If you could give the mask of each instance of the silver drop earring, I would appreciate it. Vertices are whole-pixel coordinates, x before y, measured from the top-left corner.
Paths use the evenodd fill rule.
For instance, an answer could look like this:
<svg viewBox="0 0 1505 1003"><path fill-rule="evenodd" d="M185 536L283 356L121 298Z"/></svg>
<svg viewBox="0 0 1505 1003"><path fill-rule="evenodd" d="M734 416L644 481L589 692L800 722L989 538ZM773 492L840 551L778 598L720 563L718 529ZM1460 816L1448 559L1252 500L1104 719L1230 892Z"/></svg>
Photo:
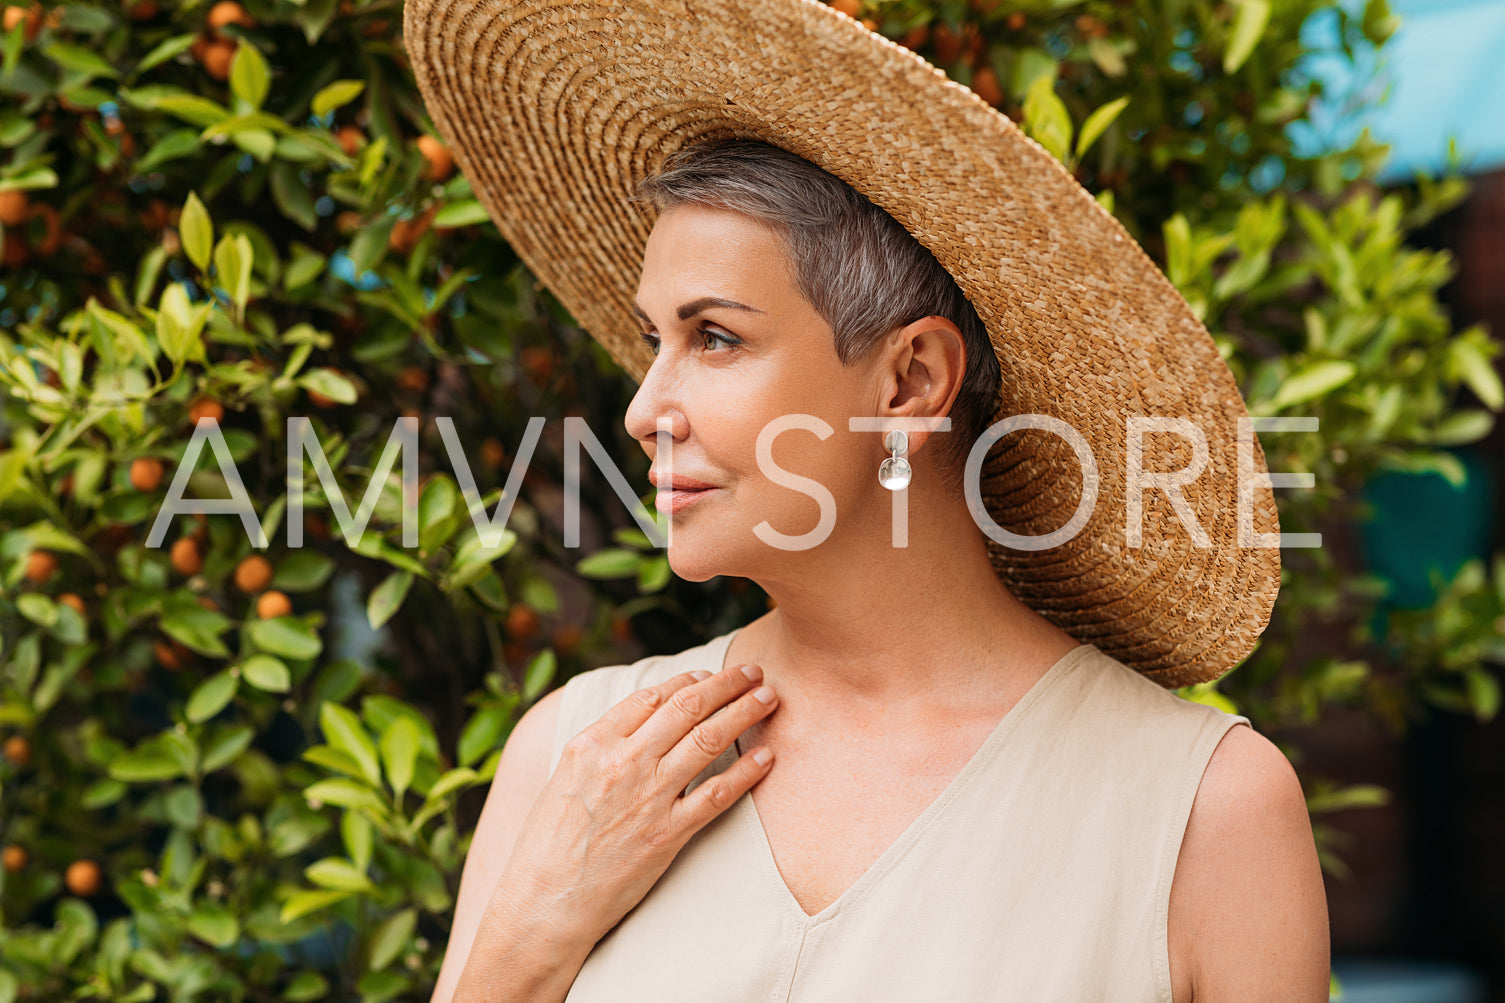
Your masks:
<svg viewBox="0 0 1505 1003"><path fill-rule="evenodd" d="M880 484L891 491L898 491L907 488L911 478L911 465L900 455L907 452L908 444L907 435L902 429L894 429L887 433L884 440L884 445L892 454L890 458L884 460L880 466L879 475Z"/></svg>

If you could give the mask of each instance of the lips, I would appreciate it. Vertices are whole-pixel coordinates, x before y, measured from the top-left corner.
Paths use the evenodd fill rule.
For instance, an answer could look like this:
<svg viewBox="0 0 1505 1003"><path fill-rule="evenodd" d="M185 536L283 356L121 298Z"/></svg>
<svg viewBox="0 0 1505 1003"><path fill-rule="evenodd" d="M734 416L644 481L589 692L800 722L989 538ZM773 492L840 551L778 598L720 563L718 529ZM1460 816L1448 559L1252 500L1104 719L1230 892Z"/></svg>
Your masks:
<svg viewBox="0 0 1505 1003"><path fill-rule="evenodd" d="M654 471L650 471L649 476L650 480L659 490L688 491L686 492L707 490L716 487L716 485L683 475L677 474L666 477Z"/></svg>

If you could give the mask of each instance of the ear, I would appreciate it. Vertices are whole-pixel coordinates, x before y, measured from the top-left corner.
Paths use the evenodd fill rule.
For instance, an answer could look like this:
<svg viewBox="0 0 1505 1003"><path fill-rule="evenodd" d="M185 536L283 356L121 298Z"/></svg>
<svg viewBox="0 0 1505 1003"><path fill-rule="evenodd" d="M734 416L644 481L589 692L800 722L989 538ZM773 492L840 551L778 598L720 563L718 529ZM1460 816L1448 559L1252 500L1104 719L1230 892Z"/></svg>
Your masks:
<svg viewBox="0 0 1505 1003"><path fill-rule="evenodd" d="M908 324L891 335L887 344L889 361L885 369L882 407L874 413L905 417L941 417L949 414L962 384L966 366L965 342L959 328L951 321L936 314ZM918 451L933 432L915 431L908 433L910 453Z"/></svg>

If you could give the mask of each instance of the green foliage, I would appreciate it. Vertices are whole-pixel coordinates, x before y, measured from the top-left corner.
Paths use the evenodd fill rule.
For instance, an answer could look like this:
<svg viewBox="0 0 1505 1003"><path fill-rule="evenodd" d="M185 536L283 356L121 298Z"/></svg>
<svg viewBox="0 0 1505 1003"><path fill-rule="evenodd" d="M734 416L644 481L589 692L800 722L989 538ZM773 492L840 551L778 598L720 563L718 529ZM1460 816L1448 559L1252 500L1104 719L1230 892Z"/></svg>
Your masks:
<svg viewBox="0 0 1505 1003"><path fill-rule="evenodd" d="M520 266L461 177L437 154L398 39L399 3L250 0L246 17L210 32L204 3L143 0L135 6L69 3L0 39L0 192L22 208L0 237L0 732L28 748L0 761L0 832L28 861L0 878L0 1003L29 987L34 998L364 1000L425 997L437 972L480 799L518 715L568 674L652 650L679 649L744 623L764 602L744 581L683 584L609 491L584 492L586 553L561 547L552 524L563 474L560 418L579 414L598 432L618 428L633 387ZM1406 247L1404 237L1464 194L1453 177L1387 194L1369 182L1386 151L1369 140L1315 160L1294 157L1286 132L1318 90L1295 72L1299 25L1318 3L884 0L862 13L986 95L1068 166L1154 255L1208 325L1258 415L1317 415L1320 432L1261 434L1271 470L1314 473L1315 488L1277 491L1284 532L1333 531L1358 517L1358 487L1379 470L1462 472L1449 448L1484 436L1505 400L1486 331L1453 331L1435 295L1452 270L1447 255ZM1491 716L1500 694L1485 660L1502 656L1505 567L1475 563L1443 583L1433 609L1395 613L1378 639L1358 627L1384 598L1382 583L1325 549L1285 551L1281 604L1258 649L1235 673L1184 695L1251 716L1264 731L1312 721L1337 702L1365 708L1397 726L1424 704ZM269 544L257 550L237 514L177 517L158 547L145 544L180 473L187 498L232 498L232 464ZM404 545L402 473L391 434L403 416L420 420L416 546ZM327 462L295 452L309 508L296 517L286 497L287 417L307 415ZM1313 814L1382 801L1383 793L1306 776ZM1381 43L1394 24L1379 0L1343 24L1350 41ZM504 499L508 470L534 415L549 418L527 474ZM631 476L647 461L622 434L605 445ZM98 862L101 888L65 884L76 861ZM1324 864L1338 873L1337 832L1317 822ZM483 533L472 520L512 504L505 532ZM363 647L356 627L381 628L382 647ZM222 435L188 444L207 416ZM454 452L434 417L453 416Z"/></svg>

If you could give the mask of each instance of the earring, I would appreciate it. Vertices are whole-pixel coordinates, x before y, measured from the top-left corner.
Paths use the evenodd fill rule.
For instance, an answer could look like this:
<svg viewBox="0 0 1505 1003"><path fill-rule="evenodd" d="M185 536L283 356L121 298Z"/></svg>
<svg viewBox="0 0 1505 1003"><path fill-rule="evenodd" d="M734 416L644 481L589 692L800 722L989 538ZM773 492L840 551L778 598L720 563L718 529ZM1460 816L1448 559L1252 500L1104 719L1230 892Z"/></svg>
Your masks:
<svg viewBox="0 0 1505 1003"><path fill-rule="evenodd" d="M908 451L907 433L900 429L893 429L885 435L884 445L893 454L880 465L879 476L880 484L891 491L904 490L911 480L911 465L900 455Z"/></svg>

